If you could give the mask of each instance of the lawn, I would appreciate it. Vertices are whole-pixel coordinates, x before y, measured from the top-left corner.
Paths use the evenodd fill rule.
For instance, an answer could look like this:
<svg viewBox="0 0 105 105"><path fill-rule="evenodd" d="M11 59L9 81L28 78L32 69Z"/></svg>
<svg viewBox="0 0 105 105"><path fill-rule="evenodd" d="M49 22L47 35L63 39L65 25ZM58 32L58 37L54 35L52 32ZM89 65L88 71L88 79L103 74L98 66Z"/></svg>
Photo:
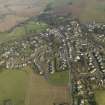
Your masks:
<svg viewBox="0 0 105 105"><path fill-rule="evenodd" d="M96 97L96 102L97 100L98 105L105 105L105 90L97 90L95 93Z"/></svg>
<svg viewBox="0 0 105 105"><path fill-rule="evenodd" d="M69 74L68 76L68 71L63 71L61 72L56 72L55 74L51 75L50 75L49 79L49 83L55 85L67 85L68 84L69 76L68 78Z"/></svg>
<svg viewBox="0 0 105 105"><path fill-rule="evenodd" d="M25 71L15 70L11 70L7 71L8 70L0 72L0 105L3 105L3 101L5 100L9 100L8 99L12 101L13 105L24 105L25 91L26 91L27 83L27 79L28 75Z"/></svg>

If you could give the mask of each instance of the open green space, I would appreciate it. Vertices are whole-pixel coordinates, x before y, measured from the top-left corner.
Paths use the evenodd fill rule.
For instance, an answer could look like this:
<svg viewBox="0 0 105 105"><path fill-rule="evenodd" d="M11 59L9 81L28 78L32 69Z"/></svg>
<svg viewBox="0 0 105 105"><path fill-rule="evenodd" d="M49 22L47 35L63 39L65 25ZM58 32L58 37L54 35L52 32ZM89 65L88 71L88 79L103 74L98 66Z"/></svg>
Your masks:
<svg viewBox="0 0 105 105"><path fill-rule="evenodd" d="M35 32L38 33L43 31L47 28L47 24L43 23L43 22L29 21L25 26L27 33L31 33Z"/></svg>
<svg viewBox="0 0 105 105"><path fill-rule="evenodd" d="M27 81L28 73L24 71L20 70L4 70L6 71L2 70L4 71L0 72L0 105L3 105L3 101L8 100L12 100L10 101L14 104L11 105L24 105L25 91L26 93Z"/></svg>
<svg viewBox="0 0 105 105"><path fill-rule="evenodd" d="M97 103L99 104L97 105L105 105L105 90L96 90L95 94Z"/></svg>
<svg viewBox="0 0 105 105"><path fill-rule="evenodd" d="M49 83L53 85L67 85L68 83L69 78L68 71L63 71L61 72L57 72L52 75L50 75L49 79Z"/></svg>
<svg viewBox="0 0 105 105"><path fill-rule="evenodd" d="M17 39L26 36L24 35L29 35L34 33L38 33L43 31L47 28L47 24L43 23L44 22L39 22L35 20L31 20L26 23L13 29L11 32L0 32L0 43L5 42L11 40Z"/></svg>

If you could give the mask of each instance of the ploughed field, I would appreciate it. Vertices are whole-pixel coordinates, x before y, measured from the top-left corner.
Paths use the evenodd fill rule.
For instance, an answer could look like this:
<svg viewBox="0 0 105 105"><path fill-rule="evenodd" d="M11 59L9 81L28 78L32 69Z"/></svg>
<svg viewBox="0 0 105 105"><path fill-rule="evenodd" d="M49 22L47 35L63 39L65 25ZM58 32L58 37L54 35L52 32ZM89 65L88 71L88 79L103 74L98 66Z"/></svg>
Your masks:
<svg viewBox="0 0 105 105"><path fill-rule="evenodd" d="M47 4L47 0L0 0L0 31L3 31L1 32L8 30L14 26L20 23L21 22L25 21L26 20L30 17L32 16L36 16L40 14L42 11L43 13L43 11Z"/></svg>

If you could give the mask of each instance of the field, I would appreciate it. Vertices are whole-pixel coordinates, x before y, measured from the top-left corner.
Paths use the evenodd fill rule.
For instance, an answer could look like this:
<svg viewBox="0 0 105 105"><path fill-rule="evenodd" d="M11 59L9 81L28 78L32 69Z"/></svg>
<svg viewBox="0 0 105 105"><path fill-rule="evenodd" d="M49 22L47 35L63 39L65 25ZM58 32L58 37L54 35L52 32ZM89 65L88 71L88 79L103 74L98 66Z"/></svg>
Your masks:
<svg viewBox="0 0 105 105"><path fill-rule="evenodd" d="M25 71L20 70L16 70L4 71L0 72L0 105L2 105L4 100L11 100L14 105L53 105L54 101L55 103L64 102L69 102L69 94L67 86L57 86L50 84L41 76L35 74L28 68L24 69L23 70Z"/></svg>
<svg viewBox="0 0 105 105"><path fill-rule="evenodd" d="M49 83L55 85L60 86L69 84L68 83L69 78L68 71L63 71L61 72L56 72L55 74L51 75L50 75L49 79Z"/></svg>
<svg viewBox="0 0 105 105"><path fill-rule="evenodd" d="M51 5L56 14L62 14L71 13L75 16L79 18L82 22L86 22L95 20L100 22L104 22L105 20L105 0L31 0L29 3L29 0L23 0L21 3L21 0L0 0L0 32L4 32L10 29L16 25L22 22L27 20L28 19L33 16L37 16L41 14L44 10L48 4L52 4Z"/></svg>
<svg viewBox="0 0 105 105"><path fill-rule="evenodd" d="M23 105L24 103L25 94L27 83L28 77L26 72L22 71L15 71L9 70L11 71L4 71L0 72L0 105L3 105L3 101L7 100L11 100L14 105Z"/></svg>
<svg viewBox="0 0 105 105"><path fill-rule="evenodd" d="M47 24L46 24L42 22L38 22L35 20L31 20L26 23L13 29L12 31L8 32L9 31L5 32L0 32L0 43L1 43L11 40L18 39L24 37L24 36L29 34L29 35L35 32L38 33L36 32L40 32L46 29L47 28Z"/></svg>
<svg viewBox="0 0 105 105"><path fill-rule="evenodd" d="M44 77L41 77L31 72L30 75L30 80L28 88L27 93L25 100L25 105L53 105L53 103L65 102L69 103L69 94L67 86L57 86L49 84L45 79L42 78Z"/></svg>
<svg viewBox="0 0 105 105"><path fill-rule="evenodd" d="M96 20L94 21L101 22L105 22L105 0L56 0L58 1L54 0L50 0L52 4L53 10L54 10L56 14L62 14L71 13L75 16L81 20L81 22L90 22Z"/></svg>
<svg viewBox="0 0 105 105"><path fill-rule="evenodd" d="M98 104L99 105L105 105L105 90L98 90L94 93L97 93L95 94L96 96L96 100Z"/></svg>
<svg viewBox="0 0 105 105"><path fill-rule="evenodd" d="M0 32L3 32L8 30L13 27L19 23L24 21L33 16L37 16L38 15L42 12L43 12L43 11L47 4L47 0L29 0L31 1L27 0L22 0L22 3L21 0L0 0Z"/></svg>

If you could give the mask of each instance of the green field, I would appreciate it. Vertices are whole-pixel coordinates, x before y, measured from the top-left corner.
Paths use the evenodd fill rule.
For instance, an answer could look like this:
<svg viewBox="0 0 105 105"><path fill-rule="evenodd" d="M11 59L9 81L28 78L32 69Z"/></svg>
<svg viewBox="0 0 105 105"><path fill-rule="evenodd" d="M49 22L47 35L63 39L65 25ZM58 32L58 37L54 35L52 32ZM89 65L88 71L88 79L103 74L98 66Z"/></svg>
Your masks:
<svg viewBox="0 0 105 105"><path fill-rule="evenodd" d="M46 24L42 22L37 22L36 20L34 21L35 20L31 20L26 23L22 25L17 27L10 32L0 32L0 43L5 42L11 40L18 39L24 37L25 35L29 35L33 33L38 33L43 31L47 28L47 24Z"/></svg>
<svg viewBox="0 0 105 105"><path fill-rule="evenodd" d="M105 105L105 90L97 90L95 93L96 97L96 102L97 100L98 105Z"/></svg>
<svg viewBox="0 0 105 105"><path fill-rule="evenodd" d="M57 72L52 75L50 75L49 79L49 83L55 85L67 85L68 84L69 76L68 78L69 74L68 76L68 71L64 71L60 72Z"/></svg>
<svg viewBox="0 0 105 105"><path fill-rule="evenodd" d="M11 100L13 104L14 105L24 105L25 91L26 91L27 83L28 78L27 80L28 75L27 77L28 74L24 71L13 70L7 71L8 70L0 72L0 105L3 105L3 101L7 100Z"/></svg>
<svg viewBox="0 0 105 105"><path fill-rule="evenodd" d="M49 82L48 82L41 76L35 74L30 68L25 68L27 69L15 70L1 70L0 75L0 105L4 105L3 102L7 100L11 100L12 104L7 104L10 105L50 105L48 104L53 105L51 104L57 100L60 101L64 101L68 102L69 100L68 92L67 88L68 78L67 76L68 72L64 72L56 73L50 77L50 78ZM56 95L59 94L60 96ZM41 98L36 98L39 97ZM50 82L50 85L49 83ZM56 86L57 85L59 86Z"/></svg>

